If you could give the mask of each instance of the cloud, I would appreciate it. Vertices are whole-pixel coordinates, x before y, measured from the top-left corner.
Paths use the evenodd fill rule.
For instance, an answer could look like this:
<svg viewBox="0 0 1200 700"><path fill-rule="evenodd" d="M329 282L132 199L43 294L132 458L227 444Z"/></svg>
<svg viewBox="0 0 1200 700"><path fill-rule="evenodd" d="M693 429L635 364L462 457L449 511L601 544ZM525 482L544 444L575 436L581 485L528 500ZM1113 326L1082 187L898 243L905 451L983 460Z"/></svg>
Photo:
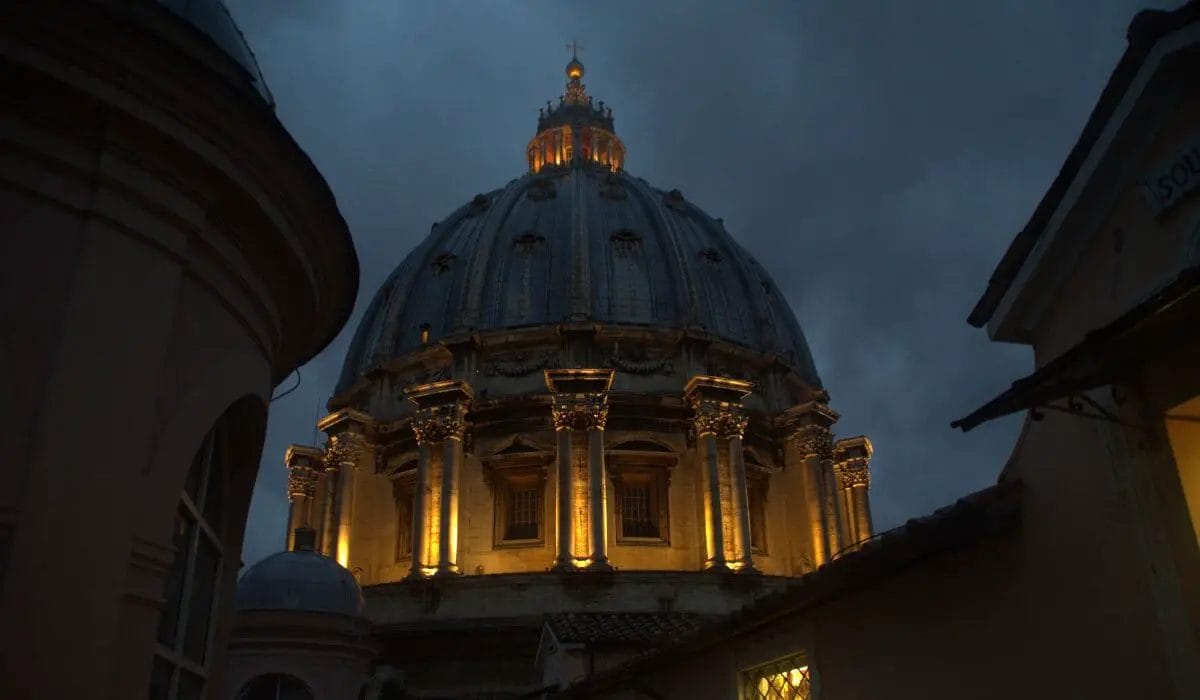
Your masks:
<svg viewBox="0 0 1200 700"><path fill-rule="evenodd" d="M868 434L877 446L872 494L878 528L893 526L994 481L1012 446L1020 421L1015 417L961 436L947 425L1032 369L1027 349L994 345L963 321L998 258L1054 177L1124 47L1124 31L1141 0L1077 0L1073 2L696 2L451 2L429 3L230 0L229 4L261 63L281 118L328 179L355 237L364 270L356 319L382 280L441 218L472 196L518 177L539 106L561 94L567 42L580 41L589 92L613 107L618 131L629 147L628 169L662 188L678 188L725 225L772 273L796 311L841 418L839 434ZM334 344L305 368L302 388L274 405L248 530L244 559L251 563L282 546L286 509L282 456L288 442L311 442L313 420L336 379L354 321Z"/></svg>

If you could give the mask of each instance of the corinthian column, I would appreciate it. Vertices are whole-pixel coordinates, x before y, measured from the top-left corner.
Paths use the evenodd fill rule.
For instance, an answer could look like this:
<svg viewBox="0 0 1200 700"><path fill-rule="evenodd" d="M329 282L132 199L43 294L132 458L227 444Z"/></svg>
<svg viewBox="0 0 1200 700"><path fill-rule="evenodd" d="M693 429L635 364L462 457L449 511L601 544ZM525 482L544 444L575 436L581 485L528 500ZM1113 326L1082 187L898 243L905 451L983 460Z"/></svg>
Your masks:
<svg viewBox="0 0 1200 700"><path fill-rule="evenodd" d="M471 386L460 380L446 380L405 388L406 397L418 406L411 425L418 445L418 463L412 533L413 550L411 576L420 577L432 572L441 575L458 574L459 488L466 420L472 395Z"/></svg>
<svg viewBox="0 0 1200 700"><path fill-rule="evenodd" d="M285 454L285 464L288 471L288 485L289 509L288 529L286 541L288 550L294 549L296 530L300 528L311 528L316 491L319 478L319 469L322 464L322 452L318 448L300 445L290 445Z"/></svg>
<svg viewBox="0 0 1200 700"><path fill-rule="evenodd" d="M328 436L324 459L325 471L325 494L326 541L322 542L323 551L334 558L344 567L349 567L354 509L356 475L360 459L366 451L366 431L372 420L367 414L353 409L342 409L319 420L317 427Z"/></svg>
<svg viewBox="0 0 1200 700"><path fill-rule="evenodd" d="M325 462L336 466L336 496L334 509L336 513L336 543L334 558L344 567L348 567L349 561L354 500L354 488L361 443L360 436L354 433L331 434L326 449Z"/></svg>
<svg viewBox="0 0 1200 700"><path fill-rule="evenodd" d="M838 440L835 446L836 469L846 507L849 541L849 545L856 545L871 538L873 534L868 492L870 483L869 461L873 453L873 446L865 436Z"/></svg>
<svg viewBox="0 0 1200 700"><path fill-rule="evenodd" d="M789 437L797 457L801 462L798 467L802 469L805 516L808 526L814 567L818 567L829 561L832 554L824 494L824 482L822 474L822 461L832 452L832 436L828 428L822 425L811 424L798 427Z"/></svg>
<svg viewBox="0 0 1200 700"><path fill-rule="evenodd" d="M698 376L692 378L684 391L694 413L693 422L697 440L702 452L702 472L705 496L705 517L706 569L732 568L749 570L753 568L746 473L742 448L742 439L748 420L741 403L750 392L751 384L745 381L720 377ZM724 446L727 457L723 462L719 454Z"/></svg>
<svg viewBox="0 0 1200 700"><path fill-rule="evenodd" d="M552 394L552 417L558 438L557 475L557 537L556 568L576 568L583 566L593 570L606 570L611 568L607 558L606 475L603 438L608 414L608 392L614 373L608 369L569 369L565 370L546 370L546 383ZM574 438L576 431L586 433L587 470L576 472Z"/></svg>

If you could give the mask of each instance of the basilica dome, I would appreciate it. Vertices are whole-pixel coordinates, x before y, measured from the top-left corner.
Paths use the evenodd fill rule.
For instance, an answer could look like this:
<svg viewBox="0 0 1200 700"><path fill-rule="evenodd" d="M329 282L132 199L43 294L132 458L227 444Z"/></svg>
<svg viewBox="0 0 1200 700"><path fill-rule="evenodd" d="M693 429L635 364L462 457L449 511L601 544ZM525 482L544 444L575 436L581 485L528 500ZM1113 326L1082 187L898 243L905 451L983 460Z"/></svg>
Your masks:
<svg viewBox="0 0 1200 700"><path fill-rule="evenodd" d="M370 368L446 336L469 331L482 332L577 321L703 331L754 350L779 354L813 387L821 386L805 338L783 295L762 266L726 232L723 225L675 191L663 191L630 174L585 162L572 167L552 167L514 180L501 189L479 195L438 224L424 242L408 255L376 294L356 332L338 388L343 391Z"/></svg>
<svg viewBox="0 0 1200 700"><path fill-rule="evenodd" d="M500 188L477 196L434 225L430 234L398 266L375 295L356 331L337 389L340 394L374 368L450 336L579 322L699 332L757 352L776 355L813 388L821 385L802 331L780 290L763 267L725 230L724 225L675 190L661 190L622 169L626 150L612 129L612 112L582 92L583 65L575 59L567 66L568 90L558 107L541 110L537 134L528 147L529 172Z"/></svg>

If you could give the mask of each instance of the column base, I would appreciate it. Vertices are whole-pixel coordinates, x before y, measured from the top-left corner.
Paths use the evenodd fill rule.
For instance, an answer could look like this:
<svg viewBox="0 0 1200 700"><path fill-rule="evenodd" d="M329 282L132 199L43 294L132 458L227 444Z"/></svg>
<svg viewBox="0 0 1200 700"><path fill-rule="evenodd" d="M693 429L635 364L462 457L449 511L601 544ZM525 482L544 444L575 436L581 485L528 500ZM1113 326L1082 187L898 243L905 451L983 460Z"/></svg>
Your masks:
<svg viewBox="0 0 1200 700"><path fill-rule="evenodd" d="M439 567L437 571L433 575L433 577L438 578L462 576L462 573L456 564L450 564L443 567Z"/></svg>
<svg viewBox="0 0 1200 700"><path fill-rule="evenodd" d="M610 572L615 570L613 566L606 560L594 560L587 564L583 569L584 571L593 572Z"/></svg>
<svg viewBox="0 0 1200 700"><path fill-rule="evenodd" d="M728 564L725 560L718 560L710 559L705 562L704 567L704 571L715 571L722 572L731 570Z"/></svg>
<svg viewBox="0 0 1200 700"><path fill-rule="evenodd" d="M729 570L739 574L756 575L761 575L762 571L758 570L752 562L747 563L745 562L737 562L735 566L728 566Z"/></svg>

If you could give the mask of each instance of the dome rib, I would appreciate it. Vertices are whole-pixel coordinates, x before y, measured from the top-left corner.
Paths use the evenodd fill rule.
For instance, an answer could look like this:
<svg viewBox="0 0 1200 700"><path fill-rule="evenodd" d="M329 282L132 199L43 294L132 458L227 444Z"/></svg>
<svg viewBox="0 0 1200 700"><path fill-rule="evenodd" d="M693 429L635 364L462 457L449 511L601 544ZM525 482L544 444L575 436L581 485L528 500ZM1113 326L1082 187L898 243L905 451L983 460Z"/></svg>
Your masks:
<svg viewBox="0 0 1200 700"><path fill-rule="evenodd" d="M336 391L342 394L379 363L420 349L421 324L429 324L429 343L466 330L482 332L539 325L554 326L575 320L681 330L696 329L758 352L781 355L814 389L821 386L800 327L765 270L718 222L676 192L664 192L626 174L586 165L528 174L453 211L397 268L372 301L355 335Z"/></svg>

